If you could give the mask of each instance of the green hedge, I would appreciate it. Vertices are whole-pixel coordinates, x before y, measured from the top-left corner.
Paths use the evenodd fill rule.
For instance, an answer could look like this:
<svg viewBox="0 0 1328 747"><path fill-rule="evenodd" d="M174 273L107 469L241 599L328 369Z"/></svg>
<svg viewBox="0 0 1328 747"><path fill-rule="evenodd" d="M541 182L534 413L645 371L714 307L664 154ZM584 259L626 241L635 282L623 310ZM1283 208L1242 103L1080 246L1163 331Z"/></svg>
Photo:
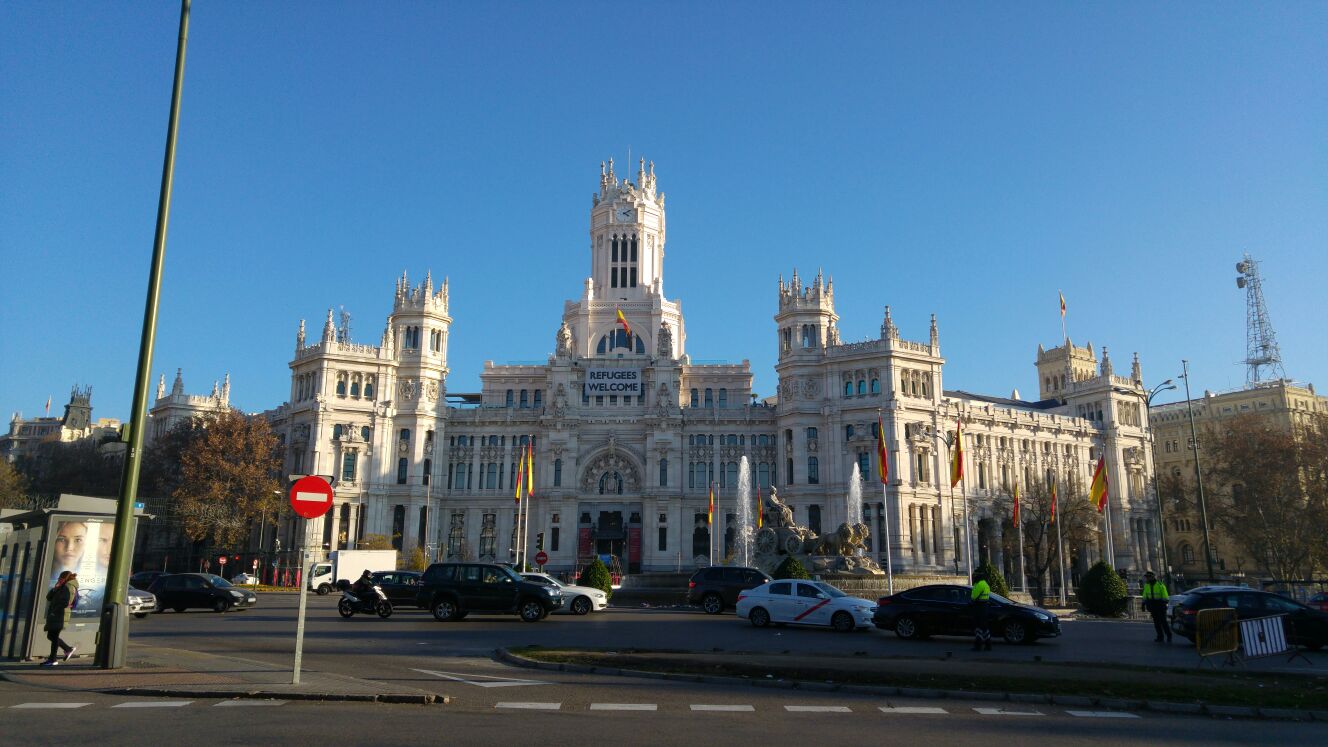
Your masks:
<svg viewBox="0 0 1328 747"><path fill-rule="evenodd" d="M1002 573L990 562L986 562L974 569L974 582L985 577L987 581L991 592L1008 597L1009 593L1008 585Z"/></svg>
<svg viewBox="0 0 1328 747"><path fill-rule="evenodd" d="M1115 570L1100 560L1084 576L1078 589L1079 600L1085 610L1092 614L1109 617L1116 617L1125 612L1128 602L1128 591L1125 583Z"/></svg>
<svg viewBox="0 0 1328 747"><path fill-rule="evenodd" d="M608 598L612 596L612 581L610 572L600 558L595 557L592 562L583 569L577 581L577 585L598 589L604 592Z"/></svg>
<svg viewBox="0 0 1328 747"><path fill-rule="evenodd" d="M772 575L774 579L805 579L810 580L811 576L799 560L795 557L791 556L787 556L774 571Z"/></svg>

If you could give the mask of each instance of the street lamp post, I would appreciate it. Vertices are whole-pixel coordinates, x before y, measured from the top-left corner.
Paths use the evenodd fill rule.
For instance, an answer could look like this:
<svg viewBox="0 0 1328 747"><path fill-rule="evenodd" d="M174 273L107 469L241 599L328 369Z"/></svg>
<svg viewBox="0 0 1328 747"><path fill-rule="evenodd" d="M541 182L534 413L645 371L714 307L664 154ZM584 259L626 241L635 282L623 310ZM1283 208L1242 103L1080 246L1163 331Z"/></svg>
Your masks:
<svg viewBox="0 0 1328 747"><path fill-rule="evenodd" d="M1162 567L1161 571L1165 578L1169 576L1166 570L1169 566L1165 541L1165 525L1162 507L1162 499L1158 486L1158 465L1156 457L1155 432L1151 422L1151 403L1155 397L1163 391L1173 390L1177 388L1169 378L1152 389L1146 398L1145 415L1148 419L1148 429L1153 465L1153 483L1156 507L1159 523L1158 534Z"/></svg>
<svg viewBox="0 0 1328 747"><path fill-rule="evenodd" d="M1191 448L1195 463L1196 478L1201 517L1201 523L1205 558L1209 581L1213 581L1215 577L1206 508L1206 503L1198 452L1198 442L1188 377L1188 361L1183 359L1183 370L1182 377L1185 383L1188 416L1191 433Z"/></svg>

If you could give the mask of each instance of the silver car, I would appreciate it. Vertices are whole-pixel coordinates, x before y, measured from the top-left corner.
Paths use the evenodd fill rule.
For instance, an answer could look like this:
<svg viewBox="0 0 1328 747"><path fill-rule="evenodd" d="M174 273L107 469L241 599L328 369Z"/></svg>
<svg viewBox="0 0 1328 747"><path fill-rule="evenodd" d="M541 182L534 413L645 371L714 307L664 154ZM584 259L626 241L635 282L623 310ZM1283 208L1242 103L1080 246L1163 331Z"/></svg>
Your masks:
<svg viewBox="0 0 1328 747"><path fill-rule="evenodd" d="M156 611L157 604L155 595L129 586L127 596L127 604L129 613L140 619L146 617L152 612Z"/></svg>

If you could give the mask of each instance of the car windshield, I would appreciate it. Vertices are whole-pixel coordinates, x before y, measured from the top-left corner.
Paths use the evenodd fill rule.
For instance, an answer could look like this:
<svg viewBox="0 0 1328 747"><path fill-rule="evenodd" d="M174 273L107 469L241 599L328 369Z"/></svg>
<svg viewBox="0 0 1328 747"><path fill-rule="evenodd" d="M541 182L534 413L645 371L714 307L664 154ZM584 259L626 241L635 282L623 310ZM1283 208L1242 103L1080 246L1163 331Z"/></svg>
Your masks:
<svg viewBox="0 0 1328 747"><path fill-rule="evenodd" d="M813 583L814 586L827 594L832 598L846 597L848 595L827 583Z"/></svg>
<svg viewBox="0 0 1328 747"><path fill-rule="evenodd" d="M1016 603L1009 599L1000 595L995 593L991 593L990 596L991 599L999 603L1012 605Z"/></svg>
<svg viewBox="0 0 1328 747"><path fill-rule="evenodd" d="M214 587L224 589L231 588L232 584L220 576L212 575L208 575L207 579L212 583Z"/></svg>
<svg viewBox="0 0 1328 747"><path fill-rule="evenodd" d="M561 586L558 582L550 577L538 574L526 574L523 578L531 582L543 585L554 586Z"/></svg>
<svg viewBox="0 0 1328 747"><path fill-rule="evenodd" d="M506 566L498 566L499 569L510 577L512 581L521 581L523 580L521 576L511 568Z"/></svg>

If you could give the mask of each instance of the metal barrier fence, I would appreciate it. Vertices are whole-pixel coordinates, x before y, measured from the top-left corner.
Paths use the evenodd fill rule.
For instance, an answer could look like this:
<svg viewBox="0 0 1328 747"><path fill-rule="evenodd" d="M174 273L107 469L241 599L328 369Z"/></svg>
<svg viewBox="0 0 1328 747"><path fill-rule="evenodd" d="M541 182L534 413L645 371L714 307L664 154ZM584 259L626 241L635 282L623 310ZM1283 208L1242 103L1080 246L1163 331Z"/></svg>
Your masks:
<svg viewBox="0 0 1328 747"><path fill-rule="evenodd" d="M1211 657L1225 655L1226 659L1223 663L1233 665L1237 663L1236 654L1240 646L1240 632L1236 610L1232 608L1201 609L1197 612L1195 626L1195 635L1196 650L1200 658L1200 665L1209 661Z"/></svg>

